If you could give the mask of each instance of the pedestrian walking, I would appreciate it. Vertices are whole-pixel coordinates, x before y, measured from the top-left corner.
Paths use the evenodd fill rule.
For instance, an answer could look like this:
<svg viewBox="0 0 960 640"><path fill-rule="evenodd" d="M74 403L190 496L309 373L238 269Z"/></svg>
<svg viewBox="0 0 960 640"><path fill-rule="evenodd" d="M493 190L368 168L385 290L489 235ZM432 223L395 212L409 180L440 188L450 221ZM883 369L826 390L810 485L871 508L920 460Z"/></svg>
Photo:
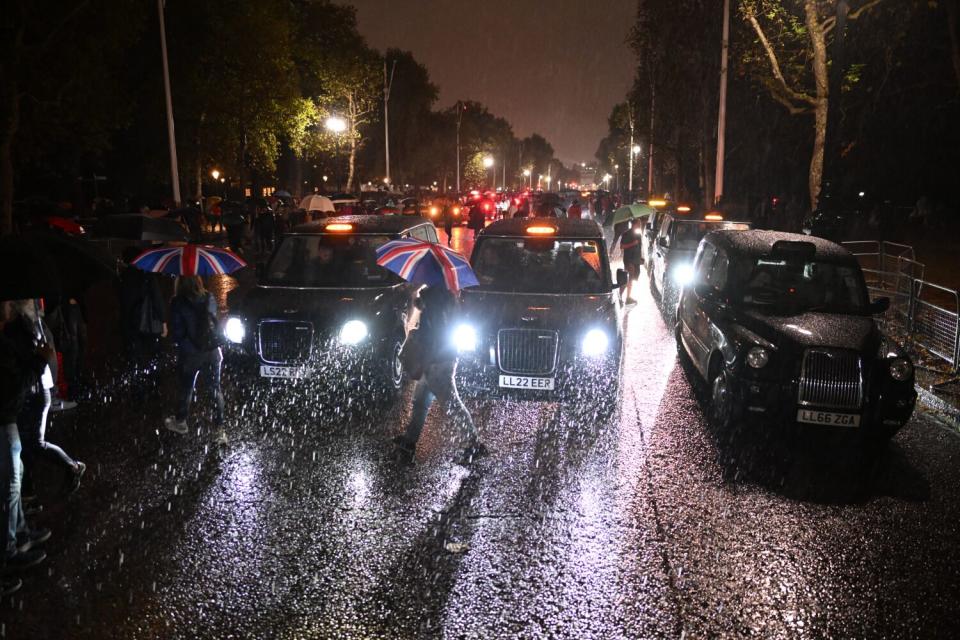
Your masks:
<svg viewBox="0 0 960 640"><path fill-rule="evenodd" d="M418 297L417 304L421 311L419 326L412 334L404 348L407 353L418 354L407 360L413 365L408 371L415 377L419 376L414 393L411 417L404 434L394 437L398 458L404 461L412 461L416 446L423 429L428 411L434 400L439 400L446 416L452 419L466 444L459 459L460 463L467 464L486 453L486 447L479 441L479 435L471 416L458 393L455 380L457 353L450 336L458 299L444 287L433 286L424 288Z"/></svg>
<svg viewBox="0 0 960 640"><path fill-rule="evenodd" d="M75 407L79 389L82 369L86 351L87 328L84 311L76 298L68 297L65 301L51 308L49 306L45 309L44 316L46 323L53 335L55 343L62 358L62 376L64 381L65 393L61 394L55 390L52 411L71 409ZM59 379L55 375L55 381Z"/></svg>
<svg viewBox="0 0 960 640"><path fill-rule="evenodd" d="M238 253L242 253L244 239L246 232L247 222L240 205L236 203L223 203L222 208L223 212L222 217L222 221L226 228L229 247Z"/></svg>
<svg viewBox="0 0 960 640"><path fill-rule="evenodd" d="M8 571L32 567L45 560L46 554L38 547L47 541L52 533L46 529L31 529L24 514L21 491L23 472L21 457L22 446L17 420L23 408L26 397L35 387L39 378L55 358L55 351L51 345L37 341L33 332L25 334L21 329L20 308L29 301L0 301L0 426L3 430L4 441L0 447L0 521L3 549L0 594L9 595L21 587L21 580L7 576Z"/></svg>
<svg viewBox="0 0 960 640"><path fill-rule="evenodd" d="M141 270L130 264L141 252L137 247L129 247L123 251L123 260L127 264L120 276L120 327L127 356L135 361L151 357L157 354L160 348L159 340L167 334L165 304L160 285L160 275Z"/></svg>
<svg viewBox="0 0 960 640"><path fill-rule="evenodd" d="M620 237L620 244L623 254L624 267L628 274L628 280L626 288L626 304L631 305L638 303L632 296L632 292L635 281L639 278L640 267L643 262L641 243L643 228L643 218L634 218L631 222L630 226Z"/></svg>
<svg viewBox="0 0 960 640"><path fill-rule="evenodd" d="M256 228L257 248L262 256L271 252L273 248L275 228L275 219L273 209L269 206L261 206L257 207Z"/></svg>
<svg viewBox="0 0 960 640"><path fill-rule="evenodd" d="M447 236L447 242L448 246L452 246L452 235L454 223L454 217L452 209L452 206L448 205L443 208L443 220L444 230Z"/></svg>
<svg viewBox="0 0 960 640"><path fill-rule="evenodd" d="M479 203L475 203L470 209L468 223L468 227L473 230L473 237L475 241L478 234L484 229L486 221L484 211Z"/></svg>
<svg viewBox="0 0 960 640"><path fill-rule="evenodd" d="M170 333L177 346L177 363L178 397L176 413L165 419L165 428L182 435L188 432L187 420L198 377L202 379L203 385L214 402L214 423L217 430L215 438L218 443L226 444L227 438L224 428L224 400L221 388L221 372L222 356L217 328L217 305L212 295L205 289L200 276L179 276L177 280L177 291L171 303L170 316Z"/></svg>
<svg viewBox="0 0 960 640"><path fill-rule="evenodd" d="M583 211L578 199L574 199L567 211L567 217L573 219L581 219L583 216Z"/></svg>
<svg viewBox="0 0 960 640"><path fill-rule="evenodd" d="M46 431L52 400L52 390L55 383L54 370L56 366L56 354L35 379L24 398L24 402L17 420L22 447L21 457L23 462L22 489L23 496L36 496L37 463L42 459L61 469L63 473L63 493L70 494L77 490L87 465L73 459L62 448L46 440ZM56 351L51 332L45 328L39 313L39 305L33 300L23 300L15 304L16 317L4 327L7 334L16 342L27 344L33 342L42 343Z"/></svg>

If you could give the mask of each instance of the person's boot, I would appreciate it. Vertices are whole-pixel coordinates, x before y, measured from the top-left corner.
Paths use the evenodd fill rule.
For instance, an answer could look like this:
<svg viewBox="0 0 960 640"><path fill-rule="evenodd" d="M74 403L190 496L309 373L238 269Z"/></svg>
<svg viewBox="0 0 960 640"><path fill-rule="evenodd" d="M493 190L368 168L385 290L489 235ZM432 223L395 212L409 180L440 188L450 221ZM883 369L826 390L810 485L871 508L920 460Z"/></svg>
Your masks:
<svg viewBox="0 0 960 640"><path fill-rule="evenodd" d="M403 434L393 437L392 441L395 446L394 457L398 462L407 463L412 463L414 459L416 444L409 441Z"/></svg>
<svg viewBox="0 0 960 640"><path fill-rule="evenodd" d="M52 535L51 530L46 528L39 528L37 529L31 529L17 534L16 542L18 551L24 553L29 551L34 548L43 544L49 540Z"/></svg>
<svg viewBox="0 0 960 640"><path fill-rule="evenodd" d="M177 434L184 435L188 432L188 426L186 420L178 420L174 417L166 417L164 423L165 428Z"/></svg>
<svg viewBox="0 0 960 640"><path fill-rule="evenodd" d="M486 456L489 452L485 445L478 440L475 440L464 449L455 463L466 466L471 464L479 458Z"/></svg>
<svg viewBox="0 0 960 640"><path fill-rule="evenodd" d="M87 467L85 463L77 461L75 469L67 475L64 488L64 495L71 495L79 489L82 479Z"/></svg>
<svg viewBox="0 0 960 640"><path fill-rule="evenodd" d="M35 549L31 549L25 552L17 551L6 558L6 571L18 571L30 568L40 564L47 558L46 553L41 550Z"/></svg>

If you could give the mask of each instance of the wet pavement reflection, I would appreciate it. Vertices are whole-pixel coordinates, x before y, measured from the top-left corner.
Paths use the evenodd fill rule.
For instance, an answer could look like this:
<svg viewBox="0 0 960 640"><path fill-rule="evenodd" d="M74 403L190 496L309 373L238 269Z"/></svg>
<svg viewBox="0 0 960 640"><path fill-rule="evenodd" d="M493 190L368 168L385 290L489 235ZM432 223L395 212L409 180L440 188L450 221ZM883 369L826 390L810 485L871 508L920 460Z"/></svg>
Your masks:
<svg viewBox="0 0 960 640"><path fill-rule="evenodd" d="M761 451L751 460L728 456L708 430L696 394L678 363L673 336L641 281L640 304L626 311L624 382L616 414L608 421L576 419L564 404L468 399L491 454L467 468L454 463L457 447L434 408L412 467L392 462L389 438L401 429L408 413L411 387L396 404L337 412L320 392L303 386L263 383L228 370L225 380L231 444L218 454L208 416L182 438L161 428L172 395L168 369L128 372L102 383L99 402L86 402L73 417L56 417L57 435L91 465L89 482L67 504L52 502L42 521L56 530L48 562L2 610L2 638L282 638L559 637L582 638L698 637L932 637L949 635L960 598L960 438L919 415L900 433L871 473L852 472L843 461L825 464L816 453L784 460ZM458 227L455 245L469 252L466 229ZM214 284L222 297L240 279Z"/></svg>

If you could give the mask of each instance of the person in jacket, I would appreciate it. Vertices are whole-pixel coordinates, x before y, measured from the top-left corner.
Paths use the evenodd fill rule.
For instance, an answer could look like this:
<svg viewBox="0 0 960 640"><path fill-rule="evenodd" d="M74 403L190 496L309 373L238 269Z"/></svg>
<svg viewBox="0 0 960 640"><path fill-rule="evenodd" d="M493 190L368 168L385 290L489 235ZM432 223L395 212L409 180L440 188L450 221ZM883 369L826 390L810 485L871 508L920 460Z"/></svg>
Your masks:
<svg viewBox="0 0 960 640"><path fill-rule="evenodd" d="M628 274L628 282L626 288L626 304L631 305L637 302L632 296L634 282L639 278L640 268L643 262L641 242L644 223L644 218L634 218L631 222L630 226L620 237L620 244L623 254L624 267Z"/></svg>
<svg viewBox="0 0 960 640"><path fill-rule="evenodd" d="M453 205L447 205L443 206L443 222L444 230L447 236L447 242L448 246L452 246L452 237L454 222Z"/></svg>
<svg viewBox="0 0 960 640"><path fill-rule="evenodd" d="M119 288L121 333L128 358L135 360L150 357L158 353L160 347L159 340L167 334L166 305L160 285L160 275L143 271L130 264L140 253L140 248L130 247L123 251L123 258L127 265L121 274Z"/></svg>
<svg viewBox="0 0 960 640"><path fill-rule="evenodd" d="M87 328L84 311L79 301L75 298L67 296L60 304L46 309L44 320L55 337L55 343L62 356L63 379L65 383L65 392L61 398L58 393L54 393L52 411L75 408L85 359L87 336Z"/></svg>
<svg viewBox="0 0 960 640"><path fill-rule="evenodd" d="M22 448L17 420L24 406L25 400L56 355L51 345L37 341L35 332L23 332L20 311L28 301L0 301L0 424L4 438L0 451L0 524L3 549L0 591L4 596L15 591L21 586L20 580L7 578L6 571L31 567L43 561L47 555L37 547L50 538L50 531L45 529L30 529L23 511L21 489L23 466L20 455Z"/></svg>
<svg viewBox="0 0 960 640"><path fill-rule="evenodd" d="M35 487L39 461L43 460L63 470L63 492L68 495L78 489L86 468L84 463L74 460L60 447L46 440L46 429L50 411L55 380L53 370L56 360L54 355L35 379L24 399L24 403L17 418L22 447L21 459L23 464L22 494L32 496L36 494ZM16 317L5 325L5 331L16 343L29 344L36 341L56 349L52 333L45 327L39 313L38 306L32 299L15 303Z"/></svg>
<svg viewBox="0 0 960 640"><path fill-rule="evenodd" d="M484 229L486 220L484 212L479 202L473 204L469 212L468 227L473 230L473 238L476 239L477 235Z"/></svg>
<svg viewBox="0 0 960 640"><path fill-rule="evenodd" d="M571 219L581 219L583 216L583 211L578 199L574 199L571 204L567 211L567 217Z"/></svg>
<svg viewBox="0 0 960 640"><path fill-rule="evenodd" d="M394 439L398 456L403 461L412 461L430 407L435 399L440 401L446 415L453 419L467 445L458 460L465 465L486 453L486 447L480 442L478 432L469 412L458 394L455 379L457 353L450 336L453 318L457 304L455 296L444 287L425 287L421 292L417 302L421 310L420 323L414 339L419 340L423 359L423 373L416 385L413 401L412 415L404 433Z"/></svg>
<svg viewBox="0 0 960 640"><path fill-rule="evenodd" d="M200 276L181 276L177 278L176 293L170 304L170 334L177 347L178 404L175 415L165 418L165 427L175 433L184 434L188 431L187 420L198 377L202 377L204 385L214 402L214 422L216 429L216 442L226 444L227 438L223 427L224 419L224 400L221 388L221 374L222 354L217 339L217 305L212 295L205 289Z"/></svg>

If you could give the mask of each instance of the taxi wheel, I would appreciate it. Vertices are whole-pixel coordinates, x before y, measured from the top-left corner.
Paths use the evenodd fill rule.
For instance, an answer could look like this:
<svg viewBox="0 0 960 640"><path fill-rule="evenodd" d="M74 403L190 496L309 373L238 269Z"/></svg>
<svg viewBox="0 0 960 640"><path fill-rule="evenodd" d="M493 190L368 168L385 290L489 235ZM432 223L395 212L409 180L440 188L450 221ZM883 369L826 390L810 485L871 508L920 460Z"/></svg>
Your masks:
<svg viewBox="0 0 960 640"><path fill-rule="evenodd" d="M720 365L711 382L711 391L709 411L709 418L712 425L719 432L729 432L734 422L734 410L733 393L730 383L729 375L724 367Z"/></svg>
<svg viewBox="0 0 960 640"><path fill-rule="evenodd" d="M388 368L388 380L390 385L393 390L398 390L402 387L404 370L400 355L403 343L401 340L396 340L391 348L386 365Z"/></svg>

